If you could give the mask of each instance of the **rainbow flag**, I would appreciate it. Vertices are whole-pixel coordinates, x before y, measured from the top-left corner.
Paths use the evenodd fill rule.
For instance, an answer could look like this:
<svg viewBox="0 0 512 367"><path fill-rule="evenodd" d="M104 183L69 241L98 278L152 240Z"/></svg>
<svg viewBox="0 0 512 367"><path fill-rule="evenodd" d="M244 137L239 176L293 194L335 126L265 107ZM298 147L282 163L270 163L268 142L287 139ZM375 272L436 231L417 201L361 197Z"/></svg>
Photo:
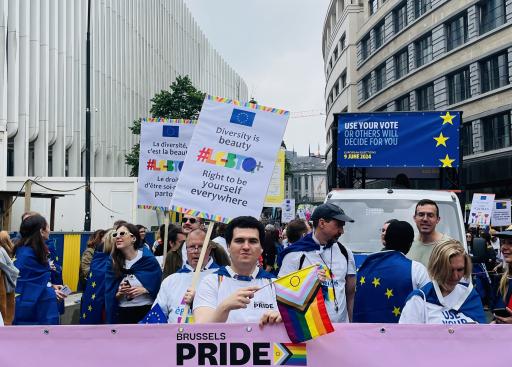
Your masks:
<svg viewBox="0 0 512 367"><path fill-rule="evenodd" d="M306 343L292 344L294 343L274 343L274 365L297 366L307 366L307 350Z"/></svg>
<svg viewBox="0 0 512 367"><path fill-rule="evenodd" d="M274 282L278 306L290 340L294 343L300 343L334 331L334 330L326 309L323 296L317 274L318 265L313 265L289 274L281 278Z"/></svg>

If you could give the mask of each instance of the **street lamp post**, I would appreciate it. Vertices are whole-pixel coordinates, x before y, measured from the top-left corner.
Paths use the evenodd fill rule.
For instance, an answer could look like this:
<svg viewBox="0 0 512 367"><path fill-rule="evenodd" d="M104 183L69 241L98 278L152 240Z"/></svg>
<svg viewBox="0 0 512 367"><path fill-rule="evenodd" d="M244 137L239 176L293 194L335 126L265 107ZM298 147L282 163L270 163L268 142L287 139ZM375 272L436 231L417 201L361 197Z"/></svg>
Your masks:
<svg viewBox="0 0 512 367"><path fill-rule="evenodd" d="M90 74L91 62L90 29L91 7L91 0L88 0L87 19L86 48L86 108L85 131L86 136L85 143L85 208L84 231L91 231L91 194L90 185L91 177L90 179L91 157L91 78Z"/></svg>

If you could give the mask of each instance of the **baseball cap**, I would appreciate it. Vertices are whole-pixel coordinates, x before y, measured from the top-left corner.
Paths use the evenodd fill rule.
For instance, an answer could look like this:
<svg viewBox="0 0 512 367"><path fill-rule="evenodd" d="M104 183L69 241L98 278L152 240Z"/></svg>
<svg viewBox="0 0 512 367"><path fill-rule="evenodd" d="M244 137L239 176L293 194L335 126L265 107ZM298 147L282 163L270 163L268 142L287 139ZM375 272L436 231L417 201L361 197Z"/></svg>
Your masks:
<svg viewBox="0 0 512 367"><path fill-rule="evenodd" d="M512 238L512 230L508 230L508 227L507 230L499 232L496 233L496 237L501 238Z"/></svg>
<svg viewBox="0 0 512 367"><path fill-rule="evenodd" d="M331 219L335 219L340 221L349 222L354 222L354 220L345 214L345 213L341 208L336 205L332 203L326 203L318 206L314 211L310 219L314 221L322 218L327 220Z"/></svg>

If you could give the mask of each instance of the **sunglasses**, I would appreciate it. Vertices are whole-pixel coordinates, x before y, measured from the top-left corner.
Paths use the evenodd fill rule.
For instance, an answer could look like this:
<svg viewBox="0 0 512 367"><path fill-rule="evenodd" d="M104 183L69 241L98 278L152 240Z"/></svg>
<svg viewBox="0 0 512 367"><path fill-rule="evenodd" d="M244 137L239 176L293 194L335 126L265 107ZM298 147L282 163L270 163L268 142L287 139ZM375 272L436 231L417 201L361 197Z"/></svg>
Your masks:
<svg viewBox="0 0 512 367"><path fill-rule="evenodd" d="M112 237L116 238L117 236L122 237L124 237L126 235L134 236L129 232L121 231L120 232L116 232L112 233Z"/></svg>
<svg viewBox="0 0 512 367"><path fill-rule="evenodd" d="M183 221L183 223L187 223L188 222L192 224L194 224L198 221L197 220L196 218L184 218Z"/></svg>

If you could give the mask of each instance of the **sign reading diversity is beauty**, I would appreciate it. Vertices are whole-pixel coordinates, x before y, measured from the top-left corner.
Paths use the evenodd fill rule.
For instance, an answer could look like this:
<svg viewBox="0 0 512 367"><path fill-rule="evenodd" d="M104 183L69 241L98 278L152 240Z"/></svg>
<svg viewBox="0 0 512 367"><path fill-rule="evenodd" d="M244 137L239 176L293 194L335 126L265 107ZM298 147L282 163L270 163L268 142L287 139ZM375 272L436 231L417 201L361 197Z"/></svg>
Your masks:
<svg viewBox="0 0 512 367"><path fill-rule="evenodd" d="M403 112L381 113L343 113L338 115L338 166L346 167L459 167L459 129L461 122L461 112L445 112Z"/></svg>
<svg viewBox="0 0 512 367"><path fill-rule="evenodd" d="M193 120L151 119L142 119L141 124L140 153L139 158L138 189L137 206L148 209L157 208L167 209L168 205L173 193L183 166L189 143L197 121Z"/></svg>
<svg viewBox="0 0 512 367"><path fill-rule="evenodd" d="M180 177L171 201L171 210L225 223L242 214L259 218L270 178L274 169L277 155L290 112L248 103L244 105L240 102L217 97L207 96L203 105L199 118Z"/></svg>

